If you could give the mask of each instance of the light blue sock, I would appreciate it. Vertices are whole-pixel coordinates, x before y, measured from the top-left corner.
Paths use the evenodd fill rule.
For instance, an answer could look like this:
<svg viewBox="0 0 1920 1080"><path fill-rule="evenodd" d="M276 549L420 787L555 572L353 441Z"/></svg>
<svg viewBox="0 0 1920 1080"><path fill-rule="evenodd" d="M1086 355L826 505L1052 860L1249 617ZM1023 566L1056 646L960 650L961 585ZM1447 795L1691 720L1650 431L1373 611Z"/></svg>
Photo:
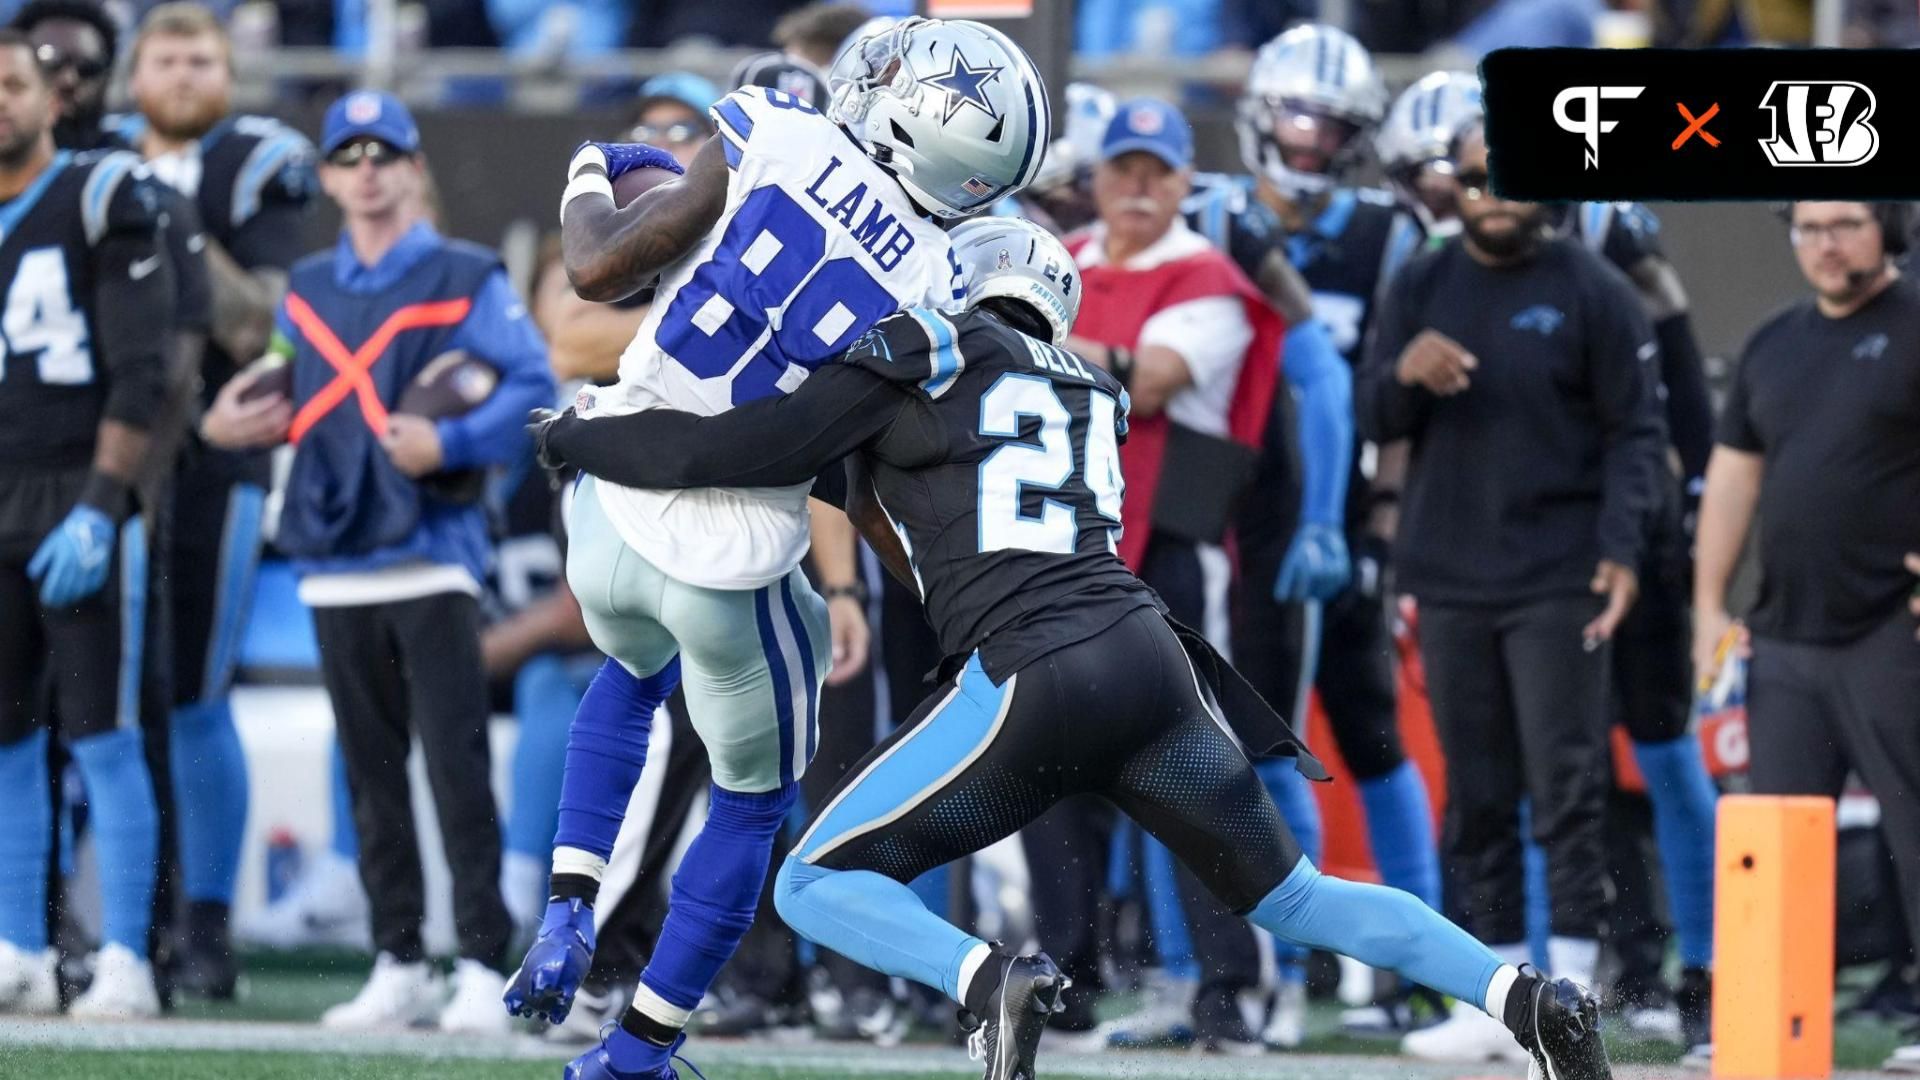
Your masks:
<svg viewBox="0 0 1920 1080"><path fill-rule="evenodd" d="M773 791L761 793L739 793L712 786L707 821L689 847L672 879L669 907L654 950L640 978L641 984L678 1009L694 1010L753 923L775 841L799 790L794 782Z"/></svg>
<svg viewBox="0 0 1920 1080"><path fill-rule="evenodd" d="M0 939L28 953L39 953L47 947L47 874L53 839L53 805L47 758L49 736L43 727L16 742L0 747L0 799L4 799L6 827L0 829Z"/></svg>
<svg viewBox="0 0 1920 1080"><path fill-rule="evenodd" d="M180 707L170 717L169 751L178 825L182 881L188 900L231 904L240 861L249 801L247 764L227 698Z"/></svg>
<svg viewBox="0 0 1920 1080"><path fill-rule="evenodd" d="M528 660L515 679L515 706L520 728L512 765L512 791L504 832L504 849L537 858L544 867L549 856L556 827L569 728L585 688L572 677L569 663L558 655L544 654Z"/></svg>
<svg viewBox="0 0 1920 1080"><path fill-rule="evenodd" d="M1323 830L1319 806L1307 780L1299 773L1290 760L1268 759L1254 763L1255 771L1264 784L1284 820L1293 833L1307 861L1317 864L1322 858ZM1295 983L1304 981L1308 949L1283 939L1276 939L1275 958L1283 981Z"/></svg>
<svg viewBox="0 0 1920 1080"><path fill-rule="evenodd" d="M1715 817L1718 792L1709 774L1697 739L1689 734L1664 743L1634 743L1636 759L1647 783L1654 814L1655 834L1669 892L1683 967L1696 968L1710 967L1713 955Z"/></svg>
<svg viewBox="0 0 1920 1080"><path fill-rule="evenodd" d="M332 828L331 848L336 855L350 862L357 862L359 846L344 755L336 738L333 750L331 776Z"/></svg>
<svg viewBox="0 0 1920 1080"><path fill-rule="evenodd" d="M1277 937L1304 947L1324 949L1346 955L1372 967L1395 971L1405 977L1469 1004L1480 1005L1501 962L1491 950L1409 893L1383 886L1351 882L1321 875L1304 857L1286 879L1255 908L1248 918Z"/></svg>
<svg viewBox="0 0 1920 1080"><path fill-rule="evenodd" d="M1411 893L1436 910L1440 907L1440 868L1427 789L1422 775L1412 761L1404 761L1394 771L1359 783L1373 859L1385 884Z"/></svg>
<svg viewBox="0 0 1920 1080"><path fill-rule="evenodd" d="M1533 963L1544 971L1551 971L1548 944L1551 933L1551 900L1547 870L1547 861L1544 851L1532 838L1530 803L1524 799L1520 805L1519 826L1522 839L1523 870L1526 893L1525 908L1528 950Z"/></svg>
<svg viewBox="0 0 1920 1080"><path fill-rule="evenodd" d="M1181 898L1177 874L1171 853L1160 841L1141 831L1142 871L1145 905L1160 966L1169 977L1190 981L1199 979L1199 967L1194 952L1190 928Z"/></svg>
<svg viewBox="0 0 1920 1080"><path fill-rule="evenodd" d="M962 1001L961 968L969 952L984 942L932 914L909 887L876 872L860 870L839 871L811 865L789 855L776 878L775 902L782 919L802 936L871 969L910 980L943 992L956 1002Z"/></svg>
<svg viewBox="0 0 1920 1080"><path fill-rule="evenodd" d="M147 956L158 842L158 815L151 778L144 757L141 733L131 728L74 740L69 747L84 777L101 883L104 942L122 945L142 957Z"/></svg>

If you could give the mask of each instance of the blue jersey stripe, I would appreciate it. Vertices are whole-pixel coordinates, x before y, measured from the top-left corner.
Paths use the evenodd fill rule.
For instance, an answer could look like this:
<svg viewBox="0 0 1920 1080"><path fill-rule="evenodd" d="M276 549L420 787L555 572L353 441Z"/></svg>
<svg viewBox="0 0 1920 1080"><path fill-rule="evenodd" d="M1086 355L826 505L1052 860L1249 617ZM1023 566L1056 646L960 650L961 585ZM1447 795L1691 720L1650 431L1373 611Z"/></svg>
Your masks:
<svg viewBox="0 0 1920 1080"><path fill-rule="evenodd" d="M739 103L728 99L723 99L712 106L713 114L731 128L742 144L750 139L754 124L752 118Z"/></svg>
<svg viewBox="0 0 1920 1080"><path fill-rule="evenodd" d="M938 397L946 391L957 377L960 365L960 359L951 325L938 313L927 309L913 308L907 311L925 329L935 346L933 359L935 372L920 385L930 397Z"/></svg>
<svg viewBox="0 0 1920 1080"><path fill-rule="evenodd" d="M723 145L723 151L728 168L738 169L743 156L743 151L741 147L729 133L724 128L717 131Z"/></svg>

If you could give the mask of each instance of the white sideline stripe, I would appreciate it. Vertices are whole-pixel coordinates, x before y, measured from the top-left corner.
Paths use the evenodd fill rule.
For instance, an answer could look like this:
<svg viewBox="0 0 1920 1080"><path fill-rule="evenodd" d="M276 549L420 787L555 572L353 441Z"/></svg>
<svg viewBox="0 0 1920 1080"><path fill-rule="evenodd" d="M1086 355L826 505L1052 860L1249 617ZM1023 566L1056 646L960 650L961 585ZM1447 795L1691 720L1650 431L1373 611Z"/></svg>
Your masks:
<svg viewBox="0 0 1920 1080"><path fill-rule="evenodd" d="M221 1052L290 1052L334 1055L564 1062L579 1052L579 1046L558 1046L529 1035L498 1037L454 1036L430 1031L342 1034L303 1024L194 1021L74 1023L61 1019L0 1018L0 1064L31 1064L31 1057L20 1050L199 1050ZM865 1049L852 1052L841 1046L702 1040L692 1050L709 1076L743 1069L800 1071L855 1076L883 1074L947 1078L979 1071L963 1051L934 1048ZM1289 1054L1250 1059L1210 1057L1204 1060L1204 1077L1261 1080L1437 1080L1463 1075L1462 1066L1430 1065L1403 1058ZM1087 1054L1047 1047L1042 1048L1047 1075L1092 1080L1192 1080L1202 1074L1186 1051ZM1620 1080L1652 1080L1673 1075L1672 1067L1615 1067ZM1836 1071L1836 1080L1864 1080L1885 1074Z"/></svg>

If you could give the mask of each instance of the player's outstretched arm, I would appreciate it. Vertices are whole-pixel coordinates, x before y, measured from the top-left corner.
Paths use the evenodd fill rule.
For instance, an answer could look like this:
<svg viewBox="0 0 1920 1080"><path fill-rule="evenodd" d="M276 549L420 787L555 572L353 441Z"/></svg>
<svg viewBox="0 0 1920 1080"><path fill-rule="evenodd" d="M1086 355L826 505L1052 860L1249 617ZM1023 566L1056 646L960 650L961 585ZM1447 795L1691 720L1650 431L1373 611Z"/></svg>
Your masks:
<svg viewBox="0 0 1920 1080"><path fill-rule="evenodd" d="M564 207L562 230L563 260L568 277L581 299L608 303L629 297L653 280L661 270L691 251L716 223L725 208L730 174L720 137L714 137L702 148L682 177L661 185L617 210L610 194L589 192L570 199Z"/></svg>
<svg viewBox="0 0 1920 1080"><path fill-rule="evenodd" d="M838 363L821 368L791 395L754 401L712 418L666 409L583 420L570 410L534 427L542 461L570 464L594 476L630 487L664 489L717 486L736 487L781 486L805 483L887 428L908 398L903 390L866 371Z"/></svg>

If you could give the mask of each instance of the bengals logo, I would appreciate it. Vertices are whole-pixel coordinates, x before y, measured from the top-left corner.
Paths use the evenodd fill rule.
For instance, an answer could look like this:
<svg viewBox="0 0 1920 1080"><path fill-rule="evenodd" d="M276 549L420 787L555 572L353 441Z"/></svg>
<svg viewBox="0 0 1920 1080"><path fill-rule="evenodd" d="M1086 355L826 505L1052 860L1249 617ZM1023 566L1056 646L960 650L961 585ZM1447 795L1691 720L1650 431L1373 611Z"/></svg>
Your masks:
<svg viewBox="0 0 1920 1080"><path fill-rule="evenodd" d="M1879 147L1879 133L1869 122L1877 106L1873 92L1862 84L1848 81L1776 81L1770 85L1759 106L1770 114L1772 134L1759 142L1771 165L1782 167L1821 166L1857 166L1872 160Z"/></svg>

